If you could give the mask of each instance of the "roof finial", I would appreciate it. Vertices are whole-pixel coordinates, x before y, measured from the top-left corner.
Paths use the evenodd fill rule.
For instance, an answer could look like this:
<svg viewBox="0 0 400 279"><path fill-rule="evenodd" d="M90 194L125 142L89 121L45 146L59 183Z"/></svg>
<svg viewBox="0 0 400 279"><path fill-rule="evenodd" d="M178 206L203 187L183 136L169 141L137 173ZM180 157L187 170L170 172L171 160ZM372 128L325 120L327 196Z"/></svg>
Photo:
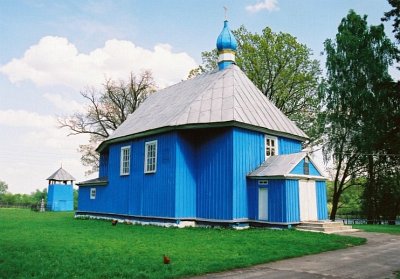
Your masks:
<svg viewBox="0 0 400 279"><path fill-rule="evenodd" d="M224 8L225 20L227 20L227 12L228 8L226 6L222 7Z"/></svg>

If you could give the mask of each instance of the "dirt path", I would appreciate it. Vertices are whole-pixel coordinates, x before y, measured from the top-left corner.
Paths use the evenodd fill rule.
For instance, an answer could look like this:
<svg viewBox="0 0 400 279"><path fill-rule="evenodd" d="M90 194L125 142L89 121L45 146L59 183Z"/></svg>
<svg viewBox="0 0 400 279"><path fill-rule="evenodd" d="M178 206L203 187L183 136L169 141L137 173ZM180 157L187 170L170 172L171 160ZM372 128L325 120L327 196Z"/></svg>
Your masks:
<svg viewBox="0 0 400 279"><path fill-rule="evenodd" d="M367 244L340 250L327 252L315 255L307 256L254 266L249 268L239 269L221 273L210 274L195 278L290 278L391 278L395 278L395 271L400 271L400 236L378 233L355 232L346 234L367 238Z"/></svg>

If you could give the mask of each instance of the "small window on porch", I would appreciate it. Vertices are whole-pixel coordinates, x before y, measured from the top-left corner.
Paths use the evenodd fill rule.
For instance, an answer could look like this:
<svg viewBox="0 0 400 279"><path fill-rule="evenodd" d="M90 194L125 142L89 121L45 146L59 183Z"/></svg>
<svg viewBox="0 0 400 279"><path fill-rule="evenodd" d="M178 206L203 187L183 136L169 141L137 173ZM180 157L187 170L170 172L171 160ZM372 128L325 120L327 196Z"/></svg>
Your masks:
<svg viewBox="0 0 400 279"><path fill-rule="evenodd" d="M265 157L266 159L272 156L278 155L278 141L277 137L270 136L266 135L265 138Z"/></svg>

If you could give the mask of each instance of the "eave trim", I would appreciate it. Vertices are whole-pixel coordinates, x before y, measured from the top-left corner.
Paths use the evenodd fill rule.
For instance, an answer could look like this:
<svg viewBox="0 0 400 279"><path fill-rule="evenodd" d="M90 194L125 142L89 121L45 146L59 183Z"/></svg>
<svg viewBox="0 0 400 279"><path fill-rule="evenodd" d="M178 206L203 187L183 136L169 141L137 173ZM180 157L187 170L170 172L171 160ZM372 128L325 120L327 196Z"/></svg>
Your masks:
<svg viewBox="0 0 400 279"><path fill-rule="evenodd" d="M142 137L151 136L151 135L163 133L176 130L193 129L211 128L222 127L235 127L247 129L260 132L265 133L276 136L281 136L292 139L303 141L306 141L310 138L295 135L284 132L269 129L235 121L229 121L225 122L206 123L194 124L189 124L174 126L167 126L137 133L108 140L103 141L98 147L95 151L99 152L103 151L107 146L111 144L130 140Z"/></svg>
<svg viewBox="0 0 400 279"><path fill-rule="evenodd" d="M86 182L76 183L76 185L81 187L92 186L106 186L108 185L108 181L102 181L100 182Z"/></svg>
<svg viewBox="0 0 400 279"><path fill-rule="evenodd" d="M261 176L246 176L250 179L256 180L263 179L303 179L322 180L327 181L328 179L328 178L321 176L306 175L292 174L287 174L285 175L279 175Z"/></svg>

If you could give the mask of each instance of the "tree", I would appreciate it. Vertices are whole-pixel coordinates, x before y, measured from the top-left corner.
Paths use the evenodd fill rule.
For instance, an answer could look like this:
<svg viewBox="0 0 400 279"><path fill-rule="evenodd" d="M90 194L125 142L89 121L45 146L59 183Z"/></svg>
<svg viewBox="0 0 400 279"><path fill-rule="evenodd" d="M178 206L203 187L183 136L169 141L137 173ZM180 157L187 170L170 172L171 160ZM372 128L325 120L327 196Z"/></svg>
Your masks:
<svg viewBox="0 0 400 279"><path fill-rule="evenodd" d="M7 193L8 187L8 186L6 182L0 180L0 195L3 194Z"/></svg>
<svg viewBox="0 0 400 279"><path fill-rule="evenodd" d="M34 193L33 191L30 196L31 196L32 202L34 204L40 204L42 199L44 199L45 202L47 199L47 188L45 188L41 191L38 189L36 189Z"/></svg>
<svg viewBox="0 0 400 279"><path fill-rule="evenodd" d="M400 0L388 0L389 4L393 7L393 9L389 11L384 13L384 17L382 17L382 21L388 21L394 18L394 21L392 25L393 27L393 31L392 31L395 35L395 37L399 43L400 41Z"/></svg>
<svg viewBox="0 0 400 279"><path fill-rule="evenodd" d="M74 206L74 210L77 210L78 206L78 202L79 192L77 189L73 189L73 198Z"/></svg>
<svg viewBox="0 0 400 279"><path fill-rule="evenodd" d="M236 56L236 63L246 74L249 78L260 90L267 97L284 113L309 135L312 141L319 138L322 129L320 129L323 118L319 113L321 111L319 89L321 72L318 61L311 58L312 51L304 45L297 42L296 38L286 33L275 33L268 27L263 30L261 34L253 33L249 32L244 26L242 26L233 32L238 42L238 48ZM216 48L215 50L202 52L202 56L203 64L190 72L189 78L201 73L211 71L217 67L217 61L218 57Z"/></svg>
<svg viewBox="0 0 400 279"><path fill-rule="evenodd" d="M361 213L363 186L365 182L365 178L361 177L353 180L354 181L348 181L345 186L349 186L348 183L355 183L350 186L347 190L342 193L338 206L337 213L339 215L355 215ZM331 209L332 207L333 190L333 186L334 186L332 181L327 181L328 199L328 208Z"/></svg>
<svg viewBox="0 0 400 279"><path fill-rule="evenodd" d="M98 91L93 88L88 88L81 93L82 97L89 102L85 113L77 113L65 118L59 118L59 123L61 128L66 128L70 130L70 135L85 134L90 134L89 144L80 145L79 150L82 154L81 159L83 165L91 167L90 173L97 171L98 167L99 157L95 150L99 143L105 139L125 121L129 114L133 113L146 98L151 93L155 91L155 84L151 72L146 71L137 76L131 74L128 82L122 81L117 82L112 80L106 80L102 91Z"/></svg>
<svg viewBox="0 0 400 279"><path fill-rule="evenodd" d="M388 72L388 68L396 57L397 52L394 46L385 35L383 25L367 26L367 16L362 17L350 10L347 16L343 18L339 26L335 41L329 39L325 41L327 80L325 104L326 108L326 142L324 150L325 158L332 158L335 166L334 172L332 209L330 218L334 221L341 194L348 188L347 181L353 179L362 171L367 173L367 184L372 191L376 191L374 160L372 153L382 151L381 146L378 142L384 132L378 128L382 124L379 116L383 116L382 111L388 112L379 101L386 96L381 89L381 85L391 80Z"/></svg>

